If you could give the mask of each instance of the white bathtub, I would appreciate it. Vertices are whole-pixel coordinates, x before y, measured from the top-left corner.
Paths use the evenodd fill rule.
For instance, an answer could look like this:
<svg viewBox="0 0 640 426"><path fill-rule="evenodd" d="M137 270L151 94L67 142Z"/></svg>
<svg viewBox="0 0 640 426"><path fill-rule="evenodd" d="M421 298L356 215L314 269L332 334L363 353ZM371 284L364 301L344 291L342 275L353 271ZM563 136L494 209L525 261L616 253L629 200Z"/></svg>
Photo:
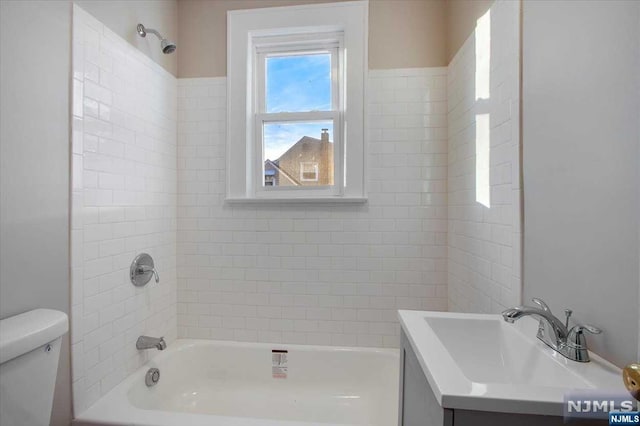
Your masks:
<svg viewBox="0 0 640 426"><path fill-rule="evenodd" d="M392 426L397 424L399 355L398 350L225 342L202 340L177 340L152 361L133 374L84 412L77 416L74 425L199 426L270 426L355 425ZM286 378L274 378L274 373L284 373L282 368L273 369L272 350L287 350ZM152 367L159 368L161 375L158 384L152 387L145 386L145 373Z"/></svg>

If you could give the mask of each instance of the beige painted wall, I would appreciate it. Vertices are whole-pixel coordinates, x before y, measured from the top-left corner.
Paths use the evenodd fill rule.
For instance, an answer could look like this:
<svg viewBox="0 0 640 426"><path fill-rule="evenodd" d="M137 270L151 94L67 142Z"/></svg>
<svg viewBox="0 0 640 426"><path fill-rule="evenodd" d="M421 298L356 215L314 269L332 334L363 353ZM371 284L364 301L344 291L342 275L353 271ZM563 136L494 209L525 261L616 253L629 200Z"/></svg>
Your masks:
<svg viewBox="0 0 640 426"><path fill-rule="evenodd" d="M369 69L409 68L447 66L445 47L445 0L370 0L369 27Z"/></svg>
<svg viewBox="0 0 640 426"><path fill-rule="evenodd" d="M446 32L445 36L446 42L446 62L449 63L466 40L471 34L474 31L477 19L483 15L490 7L494 0L445 0Z"/></svg>
<svg viewBox="0 0 640 426"><path fill-rule="evenodd" d="M374 69L405 68L439 66L446 66L445 43L445 0L370 0L369 23L369 68ZM226 11L231 10L316 3L325 3L331 0L178 0L178 22L180 46L178 50L178 77L214 77L226 75Z"/></svg>
<svg viewBox="0 0 640 426"><path fill-rule="evenodd" d="M173 74L182 77L209 77L226 75L226 11L231 10L317 3L346 0L109 0L75 0L78 4L105 24L111 29ZM474 29L476 20L489 9L494 0L370 0L369 69L411 68L416 67L442 66L447 65ZM158 39L153 38L140 38L134 30L138 22L157 29L166 37L178 43L177 53L165 55L160 51Z"/></svg>
<svg viewBox="0 0 640 426"><path fill-rule="evenodd" d="M172 74L177 76L177 53L166 55L162 53L159 39L151 34L144 38L140 37L135 30L138 23L157 30L165 37L170 40L178 43L178 51L181 45L178 40L178 5L176 0L74 0L77 4L104 24L121 37L140 50Z"/></svg>

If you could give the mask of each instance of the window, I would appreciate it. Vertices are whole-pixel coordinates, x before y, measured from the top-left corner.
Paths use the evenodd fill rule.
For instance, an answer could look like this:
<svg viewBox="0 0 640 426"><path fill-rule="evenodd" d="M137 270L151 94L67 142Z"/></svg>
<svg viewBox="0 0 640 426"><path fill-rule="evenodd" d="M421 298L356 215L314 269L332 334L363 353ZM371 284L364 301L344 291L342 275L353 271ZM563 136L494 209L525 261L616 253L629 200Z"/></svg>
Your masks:
<svg viewBox="0 0 640 426"><path fill-rule="evenodd" d="M319 167L317 162L301 162L300 165L300 180L303 182L318 182Z"/></svg>
<svg viewBox="0 0 640 426"><path fill-rule="evenodd" d="M228 53L228 118L227 133L228 159L227 199L231 201L265 199L364 199L364 86L366 65L367 1L328 4L233 11L229 11Z"/></svg>
<svg viewBox="0 0 640 426"><path fill-rule="evenodd" d="M342 32L256 38L254 42L256 63L256 71L253 83L256 97L255 128L255 156L258 160L254 167L258 170L255 189L258 196L269 196L268 191L279 195L277 191L305 190L310 195L338 195L341 176L334 175L341 169L334 166L341 161L339 156L342 151L340 133L342 112L341 89L344 81L340 71L342 59ZM275 174L273 179L267 179L267 172Z"/></svg>

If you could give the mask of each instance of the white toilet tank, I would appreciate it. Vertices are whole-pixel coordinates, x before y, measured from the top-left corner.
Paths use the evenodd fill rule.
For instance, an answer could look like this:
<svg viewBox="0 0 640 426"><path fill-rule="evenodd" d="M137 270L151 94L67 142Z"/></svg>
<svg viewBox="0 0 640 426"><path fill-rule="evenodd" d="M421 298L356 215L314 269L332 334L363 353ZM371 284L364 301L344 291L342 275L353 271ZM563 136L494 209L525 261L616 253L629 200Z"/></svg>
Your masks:
<svg viewBox="0 0 640 426"><path fill-rule="evenodd" d="M0 426L49 426L62 337L68 331L68 319L66 313L48 309L38 309L0 320Z"/></svg>

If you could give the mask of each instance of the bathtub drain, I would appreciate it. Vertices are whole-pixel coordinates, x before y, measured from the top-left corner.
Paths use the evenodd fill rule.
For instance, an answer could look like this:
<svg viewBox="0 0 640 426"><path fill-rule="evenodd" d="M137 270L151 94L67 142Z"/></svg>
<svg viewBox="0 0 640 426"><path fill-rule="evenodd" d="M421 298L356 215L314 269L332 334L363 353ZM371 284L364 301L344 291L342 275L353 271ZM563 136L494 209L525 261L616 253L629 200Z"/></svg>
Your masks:
<svg viewBox="0 0 640 426"><path fill-rule="evenodd" d="M147 371L145 378L145 382L146 386L150 387L156 385L158 382L160 378L160 373L159 369L155 368L152 368Z"/></svg>

